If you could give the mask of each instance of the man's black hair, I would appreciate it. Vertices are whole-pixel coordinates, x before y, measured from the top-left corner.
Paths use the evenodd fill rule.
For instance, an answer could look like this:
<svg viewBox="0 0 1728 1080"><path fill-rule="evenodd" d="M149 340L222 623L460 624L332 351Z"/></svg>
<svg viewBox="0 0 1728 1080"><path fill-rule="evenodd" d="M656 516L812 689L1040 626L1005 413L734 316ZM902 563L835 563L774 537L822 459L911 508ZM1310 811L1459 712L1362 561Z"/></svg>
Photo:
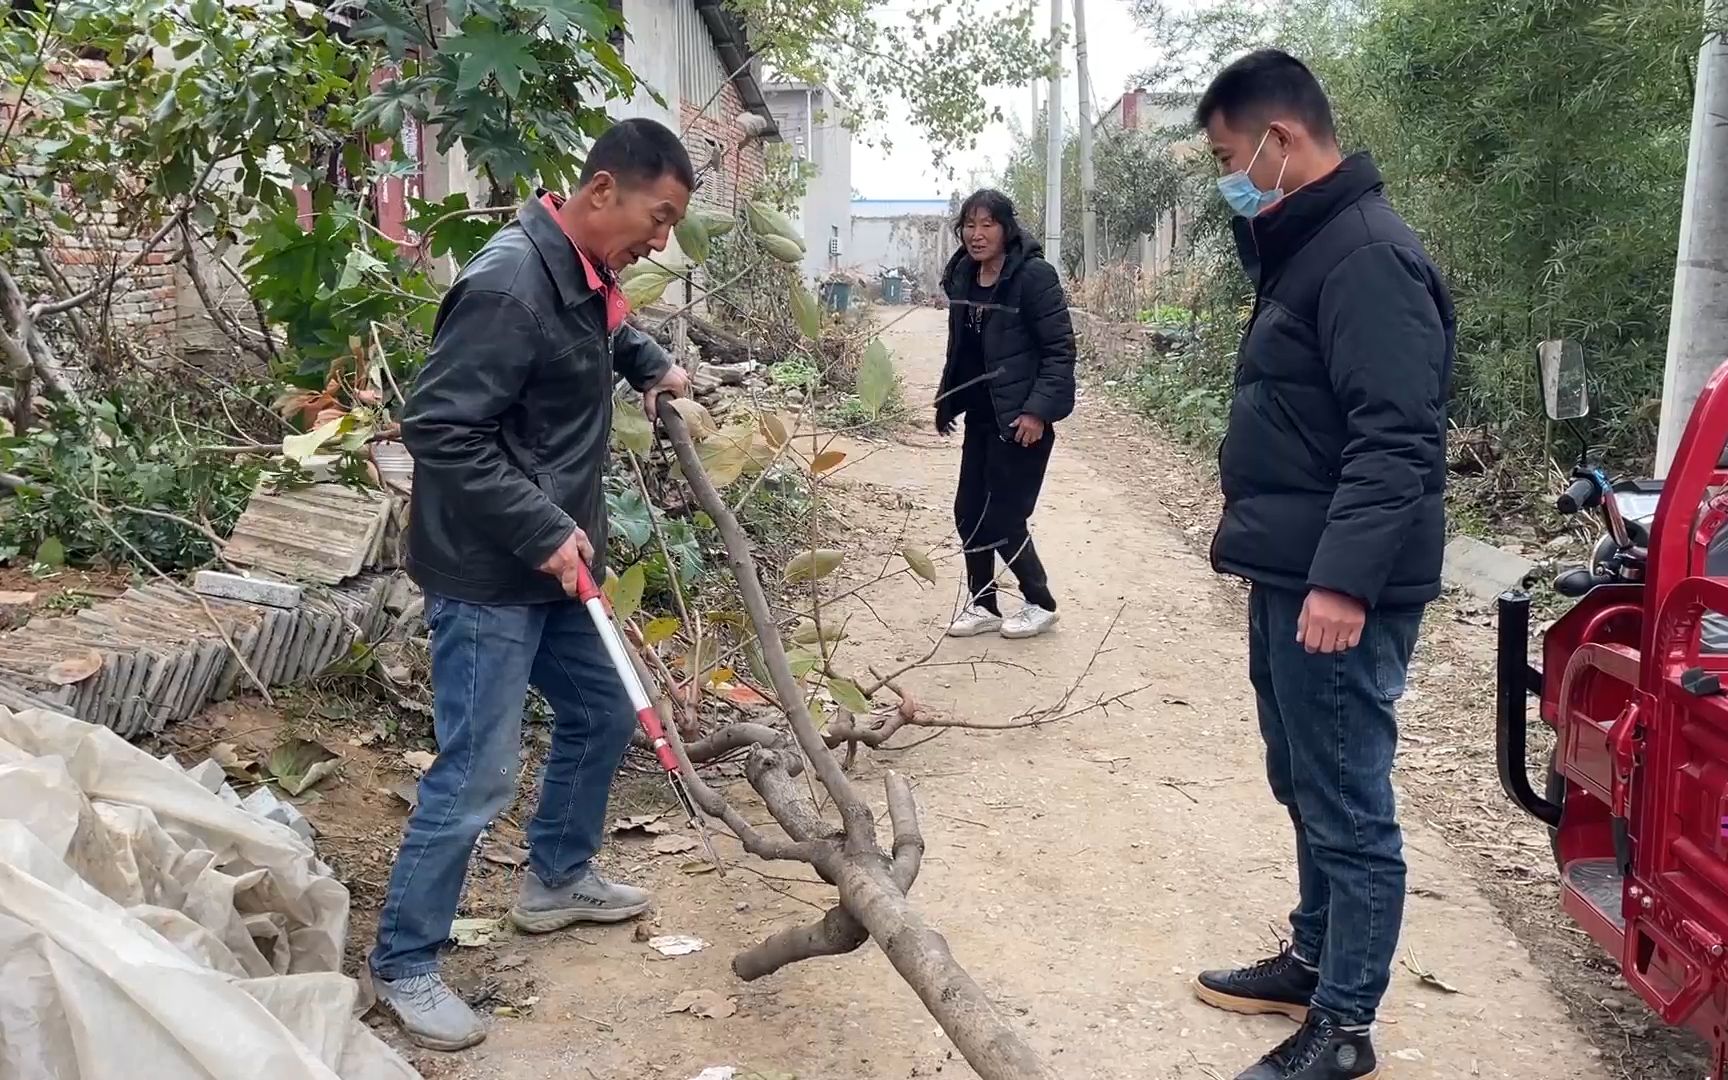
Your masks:
<svg viewBox="0 0 1728 1080"><path fill-rule="evenodd" d="M598 173L603 171L612 175L622 184L637 185L648 184L670 175L693 192L697 182L688 152L677 135L662 124L646 118L631 118L616 123L598 138L589 151L580 176L580 184L585 185Z"/></svg>
<svg viewBox="0 0 1728 1080"><path fill-rule="evenodd" d="M1280 50L1268 48L1253 52L1234 61L1217 75L1200 99L1194 118L1202 130L1218 117L1236 131L1259 127L1281 118L1299 120L1315 138L1336 141L1336 129L1330 103L1317 78L1303 62Z"/></svg>
<svg viewBox="0 0 1728 1080"><path fill-rule="evenodd" d="M1001 191L986 188L977 190L963 201L953 225L953 230L957 240L964 244L963 230L966 220L977 211L983 211L1002 227L1005 248L1021 237L1022 232L1012 200Z"/></svg>

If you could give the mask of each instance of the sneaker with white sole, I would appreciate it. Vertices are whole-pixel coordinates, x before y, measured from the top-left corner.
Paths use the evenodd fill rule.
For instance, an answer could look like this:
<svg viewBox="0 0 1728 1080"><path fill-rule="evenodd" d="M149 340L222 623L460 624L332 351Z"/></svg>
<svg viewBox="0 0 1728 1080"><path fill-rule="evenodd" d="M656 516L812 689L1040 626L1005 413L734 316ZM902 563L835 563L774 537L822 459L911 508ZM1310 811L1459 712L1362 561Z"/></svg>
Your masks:
<svg viewBox="0 0 1728 1080"><path fill-rule="evenodd" d="M1059 618L1057 612L1030 604L1026 604L1021 609L1002 621L1000 628L1001 635L1006 638L1017 639L1033 638L1047 632L1057 624Z"/></svg>
<svg viewBox="0 0 1728 1080"><path fill-rule="evenodd" d="M1003 620L1000 615L975 605L968 605L953 621L947 631L948 636L958 638L972 637L997 631L1003 627Z"/></svg>
<svg viewBox="0 0 1728 1080"><path fill-rule="evenodd" d="M608 882L591 868L587 869L561 888L554 889L547 886L532 872L526 875L518 900L509 913L510 922L519 930L532 934L549 933L577 923L618 923L640 916L651 907L651 895L645 891L626 885Z"/></svg>
<svg viewBox="0 0 1728 1080"><path fill-rule="evenodd" d="M432 1050L451 1052L472 1047L486 1038L483 1022L463 1000L454 993L437 973L409 976L393 981L371 976L371 985L380 1008L395 1017L410 1040L417 1045Z"/></svg>

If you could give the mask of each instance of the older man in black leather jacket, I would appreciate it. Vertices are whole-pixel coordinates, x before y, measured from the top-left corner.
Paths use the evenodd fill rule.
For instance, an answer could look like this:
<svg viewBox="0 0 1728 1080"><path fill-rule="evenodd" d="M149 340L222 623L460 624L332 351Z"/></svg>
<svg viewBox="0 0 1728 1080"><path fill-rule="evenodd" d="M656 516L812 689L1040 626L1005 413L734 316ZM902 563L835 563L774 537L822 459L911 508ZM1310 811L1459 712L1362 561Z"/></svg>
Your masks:
<svg viewBox="0 0 1728 1080"><path fill-rule="evenodd" d="M578 189L567 200L541 192L473 258L442 302L430 354L406 404L402 436L415 461L409 544L409 574L425 591L439 754L423 781L389 885L368 967L381 1002L420 1046L455 1051L484 1039L482 1023L438 976L438 951L448 938L475 841L515 794L525 694L532 682L554 711L553 737L537 811L528 825L529 871L510 919L523 932L544 933L581 921L616 923L647 911L647 893L601 879L590 862L601 843L609 786L633 732L634 713L591 621L574 595L581 562L599 572L606 527L602 482L610 438L614 380L620 375L648 396L683 392L687 379L653 340L623 321L628 309L615 275L637 259L664 249L696 186L691 163L676 135L652 121L632 120L615 125L592 146Z"/></svg>

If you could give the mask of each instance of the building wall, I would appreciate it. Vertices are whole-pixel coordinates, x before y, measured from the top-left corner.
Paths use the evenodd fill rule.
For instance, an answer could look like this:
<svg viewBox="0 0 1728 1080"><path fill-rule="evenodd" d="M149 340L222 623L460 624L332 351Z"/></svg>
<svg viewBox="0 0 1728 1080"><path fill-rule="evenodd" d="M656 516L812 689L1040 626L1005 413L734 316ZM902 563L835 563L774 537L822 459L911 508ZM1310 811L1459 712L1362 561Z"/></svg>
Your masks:
<svg viewBox="0 0 1728 1080"><path fill-rule="evenodd" d="M695 31L707 37L692 0L623 0L622 10L630 36L625 41L622 52L627 63L643 83L631 100L615 105L611 111L619 118L638 117L652 119L671 127L679 123L679 103L686 95L679 75L685 40ZM654 101L651 90L664 99L664 104Z"/></svg>
<svg viewBox="0 0 1728 1080"><path fill-rule="evenodd" d="M955 248L947 215L923 214L885 217L853 216L850 225L850 243L845 267L871 280L880 272L897 267L905 271L929 295L938 292L942 272Z"/></svg>
<svg viewBox="0 0 1728 1080"><path fill-rule="evenodd" d="M852 135L844 123L846 115L831 93L822 87L803 84L766 84L763 91L783 141L814 171L806 180L805 192L796 213L805 238L807 251L803 267L805 277L813 282L832 270L846 268L850 261L851 173ZM839 254L830 254L830 240L838 240Z"/></svg>
<svg viewBox="0 0 1728 1080"><path fill-rule="evenodd" d="M1155 100L1150 92L1142 88L1128 91L1102 115L1097 125L1100 130L1155 131L1188 126L1192 119L1192 102L1185 99L1173 104L1162 103ZM1170 273L1188 243L1194 215L1192 207L1179 205L1163 214L1155 234L1138 237L1132 247L1129 257L1147 274L1155 277ZM1197 151L1201 144L1199 136L1173 143L1173 151L1180 154Z"/></svg>
<svg viewBox="0 0 1728 1080"><path fill-rule="evenodd" d="M745 110L736 88L728 81L720 89L719 96L705 112L700 112L703 102L680 101L680 128L687 130L685 141L698 168L704 164L704 152L721 154L721 168L709 171L692 202L732 213L765 177L765 155L762 141L754 138L741 146L743 133L736 120Z"/></svg>

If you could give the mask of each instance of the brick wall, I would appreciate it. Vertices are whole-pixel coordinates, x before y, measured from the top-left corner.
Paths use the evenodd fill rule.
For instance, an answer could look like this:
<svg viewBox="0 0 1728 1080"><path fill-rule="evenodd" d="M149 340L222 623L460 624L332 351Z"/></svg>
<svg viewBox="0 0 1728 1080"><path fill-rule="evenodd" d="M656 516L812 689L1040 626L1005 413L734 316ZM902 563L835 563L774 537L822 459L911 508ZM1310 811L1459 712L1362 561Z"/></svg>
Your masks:
<svg viewBox="0 0 1728 1080"><path fill-rule="evenodd" d="M117 207L104 205L80 211L72 202L69 189L60 193L80 225L70 232L57 232L49 247L49 257L75 291L83 288L136 257L155 228L155 223L123 223ZM180 317L176 268L168 262L177 242L172 236L130 271L129 286L115 290L107 315L111 327L129 341L159 345L175 345ZM71 65L50 64L46 75L62 86L106 78L111 70L105 62L84 59ZM34 263L26 260L13 268L25 276L25 286L34 294L48 293L48 283L42 280ZM11 108L31 108L29 102L15 106L0 105L0 131L9 123ZM98 300L80 310L93 320L103 317Z"/></svg>
<svg viewBox="0 0 1728 1080"><path fill-rule="evenodd" d="M698 116L702 102L680 101L680 124L687 132L684 142L691 150L694 163L700 170L708 155L703 150L709 140L724 150L723 168L706 173L701 189L695 195L694 202L730 212L737 204L737 199L747 196L765 177L764 143L756 139L740 150L737 145L744 134L734 121L745 110L734 85L726 83L719 96L706 112Z"/></svg>
<svg viewBox="0 0 1728 1080"><path fill-rule="evenodd" d="M179 284L175 267L168 262L175 248L172 238L161 244L130 271L127 281L114 291L106 315L109 325L125 339L161 345L175 344L180 317ZM143 249L151 229L121 224L119 215L110 209L86 215L90 222L76 233L59 235L50 248L50 256L74 288L79 290L131 260ZM94 319L102 316L100 297L85 309Z"/></svg>

